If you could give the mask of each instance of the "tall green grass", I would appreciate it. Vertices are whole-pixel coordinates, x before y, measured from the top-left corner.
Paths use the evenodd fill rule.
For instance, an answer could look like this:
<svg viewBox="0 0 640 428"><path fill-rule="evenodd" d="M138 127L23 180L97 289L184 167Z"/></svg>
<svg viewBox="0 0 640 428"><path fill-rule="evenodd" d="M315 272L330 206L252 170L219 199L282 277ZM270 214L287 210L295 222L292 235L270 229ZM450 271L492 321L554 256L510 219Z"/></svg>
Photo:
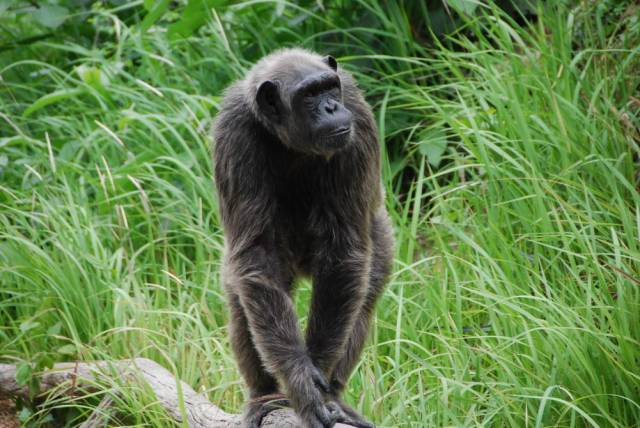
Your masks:
<svg viewBox="0 0 640 428"><path fill-rule="evenodd" d="M394 274L379 307L370 342L347 389L347 399L380 426L509 426L626 427L640 422L640 201L637 178L640 66L640 30L632 15L620 14L613 29L599 2L538 8L539 20L520 25L493 6L483 6L472 16L461 16L459 30L441 41L429 41L427 30L413 28L417 12L397 2L352 2L363 15L355 16L343 2L333 14L280 2L248 2L211 13L204 28L188 38L169 42L160 22L147 33L121 21L114 11L97 9L93 17L100 39L92 45L56 38L2 53L0 65L0 359L35 371L55 361L149 357L159 362L228 411L238 411L243 401L242 386L227 342L225 304L218 278L222 239L211 175L209 131L222 89L261 55L283 45L298 44L333 53L354 73L376 113L384 147L383 178L398 243ZM52 398L24 418L34 427L54 417L71 427L87 416L103 394L114 395L117 411L110 425L162 426L171 424L147 390L120 386L115 382L90 398ZM304 283L298 295L301 319L310 288Z"/></svg>

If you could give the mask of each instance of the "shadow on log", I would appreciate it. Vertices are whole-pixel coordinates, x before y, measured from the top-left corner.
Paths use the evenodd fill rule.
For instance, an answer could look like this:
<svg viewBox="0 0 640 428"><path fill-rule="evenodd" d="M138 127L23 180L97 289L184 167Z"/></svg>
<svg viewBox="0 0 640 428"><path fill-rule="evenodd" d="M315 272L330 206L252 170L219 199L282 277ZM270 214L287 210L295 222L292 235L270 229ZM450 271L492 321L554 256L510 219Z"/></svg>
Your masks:
<svg viewBox="0 0 640 428"><path fill-rule="evenodd" d="M196 428L224 428L241 427L240 415L228 414L207 400L203 395L195 392L190 386L174 377L168 370L151 360L144 358L138 358L131 360L65 363L58 363L53 368L42 373L40 391L45 393L55 388L57 392L63 390L71 396L78 385L87 389L95 388L96 381L116 375L124 378L128 382L144 382L154 391L159 403L173 419L181 423L185 418L188 426ZM16 381L16 365L0 364L0 397L29 397L28 387L19 385ZM285 428L296 428L301 426L299 421L291 409L279 409L272 412L262 420L262 427ZM82 428L89 428L107 426L103 416L111 402L110 398L105 398L86 422L82 424ZM180 409L179 391L180 389L184 403L184 416ZM337 423L335 427L348 428L352 426Z"/></svg>

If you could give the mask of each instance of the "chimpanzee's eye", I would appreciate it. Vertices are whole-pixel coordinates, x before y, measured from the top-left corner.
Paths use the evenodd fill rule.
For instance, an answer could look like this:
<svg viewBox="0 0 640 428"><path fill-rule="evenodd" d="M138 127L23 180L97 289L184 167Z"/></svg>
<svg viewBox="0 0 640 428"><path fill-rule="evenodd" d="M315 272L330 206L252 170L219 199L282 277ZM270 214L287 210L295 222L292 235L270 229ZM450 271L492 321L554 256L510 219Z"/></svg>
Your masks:
<svg viewBox="0 0 640 428"><path fill-rule="evenodd" d="M311 107L315 106L316 102L316 100L315 96L310 95L306 93L305 94L304 103L307 107Z"/></svg>

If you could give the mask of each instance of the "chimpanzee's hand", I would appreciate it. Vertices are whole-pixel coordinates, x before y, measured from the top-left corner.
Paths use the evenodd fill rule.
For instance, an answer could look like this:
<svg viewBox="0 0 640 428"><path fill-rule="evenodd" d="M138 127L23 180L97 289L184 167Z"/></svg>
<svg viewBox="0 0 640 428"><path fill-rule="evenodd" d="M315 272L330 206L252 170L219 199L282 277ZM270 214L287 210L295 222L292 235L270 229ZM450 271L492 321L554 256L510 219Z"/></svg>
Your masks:
<svg viewBox="0 0 640 428"><path fill-rule="evenodd" d="M290 374L287 394L294 410L301 420L306 428L330 428L334 426L338 418L339 414L331 412L329 408L325 405L324 394L330 393L330 387L323 374L315 366L310 359L305 358L293 368Z"/></svg>

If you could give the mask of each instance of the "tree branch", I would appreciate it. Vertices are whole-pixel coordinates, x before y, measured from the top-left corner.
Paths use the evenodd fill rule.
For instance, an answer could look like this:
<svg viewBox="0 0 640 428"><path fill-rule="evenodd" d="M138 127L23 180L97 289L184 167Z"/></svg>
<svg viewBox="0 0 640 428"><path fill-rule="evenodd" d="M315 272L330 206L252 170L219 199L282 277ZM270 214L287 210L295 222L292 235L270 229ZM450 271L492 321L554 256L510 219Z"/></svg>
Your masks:
<svg viewBox="0 0 640 428"><path fill-rule="evenodd" d="M194 428L239 428L241 424L240 416L225 412L210 402L202 395L195 392L190 386L174 377L168 370L151 360L144 358L137 358L132 360L62 363L57 364L40 375L40 391L45 393L55 388L69 395L74 395L77 387L81 386L85 389L96 389L96 381L114 376L119 376L129 382L144 382L154 391L159 403L173 419L179 422L184 421L180 408L179 390L181 390L187 425ZM29 397L28 387L16 384L16 365L0 364L0 397ZM299 421L291 409L280 409L272 412L262 420L262 427L295 428L301 426ZM335 424L336 428L349 428L349 425ZM98 415L92 415L93 419Z"/></svg>

